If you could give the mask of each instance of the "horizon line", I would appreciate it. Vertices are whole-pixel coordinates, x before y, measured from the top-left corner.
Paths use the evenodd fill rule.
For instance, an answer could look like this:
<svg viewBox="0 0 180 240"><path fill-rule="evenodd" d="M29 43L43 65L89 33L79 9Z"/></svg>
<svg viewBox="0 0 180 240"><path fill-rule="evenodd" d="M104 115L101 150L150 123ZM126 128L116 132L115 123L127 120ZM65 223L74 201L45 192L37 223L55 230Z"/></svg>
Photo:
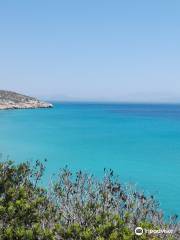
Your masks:
<svg viewBox="0 0 180 240"><path fill-rule="evenodd" d="M150 102L143 101L139 101L135 102L131 101L110 101L112 100L107 101L91 100L54 100L49 99L48 101L52 102L53 103L64 103L81 104L127 104L134 105L138 104L141 105L139 104L148 105L180 105L180 101L178 102L154 102L148 101Z"/></svg>

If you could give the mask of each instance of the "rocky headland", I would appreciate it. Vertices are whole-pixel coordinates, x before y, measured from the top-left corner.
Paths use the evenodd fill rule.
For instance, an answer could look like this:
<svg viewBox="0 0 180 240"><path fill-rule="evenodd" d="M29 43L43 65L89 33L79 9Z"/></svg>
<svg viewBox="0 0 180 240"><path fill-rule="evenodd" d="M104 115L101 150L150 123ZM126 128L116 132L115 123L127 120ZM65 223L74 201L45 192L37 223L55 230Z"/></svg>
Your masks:
<svg viewBox="0 0 180 240"><path fill-rule="evenodd" d="M41 101L33 97L31 97L14 92L10 91L0 90L0 110L13 109L26 109L43 108L52 108L53 106L52 104L47 102Z"/></svg>

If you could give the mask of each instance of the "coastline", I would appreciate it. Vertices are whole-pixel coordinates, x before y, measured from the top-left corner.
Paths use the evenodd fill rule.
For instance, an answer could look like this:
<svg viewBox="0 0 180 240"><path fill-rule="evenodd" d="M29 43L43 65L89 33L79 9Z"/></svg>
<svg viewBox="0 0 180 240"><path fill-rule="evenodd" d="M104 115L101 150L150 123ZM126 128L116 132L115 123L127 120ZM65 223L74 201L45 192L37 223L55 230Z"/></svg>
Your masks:
<svg viewBox="0 0 180 240"><path fill-rule="evenodd" d="M53 106L53 104L45 102L37 101L31 101L33 102L19 103L0 103L0 110L6 110L21 109L29 109L44 108L52 108Z"/></svg>
<svg viewBox="0 0 180 240"><path fill-rule="evenodd" d="M31 97L14 92L10 91L0 90L0 110L26 109L45 108L52 108L53 106L52 104L44 101L38 100L37 98Z"/></svg>

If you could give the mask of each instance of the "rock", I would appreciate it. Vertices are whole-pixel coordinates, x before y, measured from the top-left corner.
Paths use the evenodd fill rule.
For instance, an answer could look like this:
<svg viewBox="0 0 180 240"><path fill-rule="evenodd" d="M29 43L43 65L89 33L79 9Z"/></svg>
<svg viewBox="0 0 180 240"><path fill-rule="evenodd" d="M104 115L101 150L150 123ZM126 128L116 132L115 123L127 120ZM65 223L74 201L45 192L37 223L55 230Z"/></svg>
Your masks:
<svg viewBox="0 0 180 240"><path fill-rule="evenodd" d="M54 106L50 103L41 101L35 98L20 94L15 92L0 90L0 110L11 109L26 109L43 108L51 108Z"/></svg>

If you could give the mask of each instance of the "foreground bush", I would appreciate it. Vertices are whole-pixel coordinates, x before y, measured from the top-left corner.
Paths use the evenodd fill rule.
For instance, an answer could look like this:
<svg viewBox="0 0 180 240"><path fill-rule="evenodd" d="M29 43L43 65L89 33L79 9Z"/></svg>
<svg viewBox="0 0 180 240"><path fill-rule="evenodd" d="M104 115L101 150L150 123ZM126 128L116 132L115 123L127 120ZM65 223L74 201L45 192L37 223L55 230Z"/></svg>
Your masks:
<svg viewBox="0 0 180 240"><path fill-rule="evenodd" d="M136 192L134 187L121 185L118 180L114 175L112 171L105 171L104 176L102 180L96 180L94 177L80 171L73 176L71 172L66 168L60 172L55 183L51 184L51 187L47 189L40 187L39 181L40 181L44 171L44 167L38 160L35 167L31 167L29 163L23 163L15 166L13 162L8 162L0 163L0 239L5 240L14 240L18 239L29 240L54 240L108 240L159 239L180 239L179 226L176 221L176 217L172 218L168 223L164 223L163 215L158 209L158 205L153 196L145 196L144 193ZM174 234L149 235L144 233L142 236L136 236L133 231L138 225L145 229L172 229Z"/></svg>

